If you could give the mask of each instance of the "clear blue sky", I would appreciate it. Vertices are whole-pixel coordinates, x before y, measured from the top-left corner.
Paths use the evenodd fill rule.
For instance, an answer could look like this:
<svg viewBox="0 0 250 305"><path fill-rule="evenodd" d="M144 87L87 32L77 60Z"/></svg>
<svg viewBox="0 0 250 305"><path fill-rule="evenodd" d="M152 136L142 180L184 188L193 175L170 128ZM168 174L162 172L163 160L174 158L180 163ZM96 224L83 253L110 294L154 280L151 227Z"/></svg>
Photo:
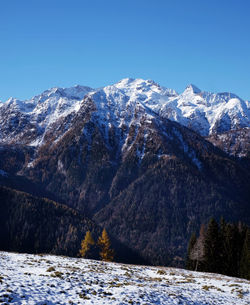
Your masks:
<svg viewBox="0 0 250 305"><path fill-rule="evenodd" d="M175 89L180 92L191 82L205 91L231 91L246 99L250 99L250 0L199 0L195 1L189 0L170 1L166 0L87 0L0 0L0 101L12 96L22 99L30 97L54 86L68 87L77 84L99 87L116 82L125 77L152 79L162 85Z"/></svg>

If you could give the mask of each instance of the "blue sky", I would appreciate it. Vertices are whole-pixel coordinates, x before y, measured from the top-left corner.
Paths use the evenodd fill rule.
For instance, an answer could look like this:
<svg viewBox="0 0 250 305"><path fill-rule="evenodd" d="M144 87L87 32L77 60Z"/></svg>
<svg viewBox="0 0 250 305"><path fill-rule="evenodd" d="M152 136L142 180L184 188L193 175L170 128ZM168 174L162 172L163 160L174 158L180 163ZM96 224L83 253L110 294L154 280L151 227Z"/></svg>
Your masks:
<svg viewBox="0 0 250 305"><path fill-rule="evenodd" d="M175 89L180 92L191 82L203 90L219 92L230 91L245 99L250 99L250 1L246 0L175 1L121 0L112 1L108 0L49 0L0 0L0 100L4 101L12 95L23 100L54 86L66 87L78 84L99 87L116 82L125 77L152 79L162 85Z"/></svg>

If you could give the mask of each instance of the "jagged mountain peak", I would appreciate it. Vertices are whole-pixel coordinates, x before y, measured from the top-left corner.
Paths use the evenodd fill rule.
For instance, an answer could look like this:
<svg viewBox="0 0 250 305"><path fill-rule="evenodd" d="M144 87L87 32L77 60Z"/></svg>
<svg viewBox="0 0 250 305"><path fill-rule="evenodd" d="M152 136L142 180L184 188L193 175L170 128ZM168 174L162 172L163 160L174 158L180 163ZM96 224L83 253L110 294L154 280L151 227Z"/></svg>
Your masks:
<svg viewBox="0 0 250 305"><path fill-rule="evenodd" d="M184 92L186 93L189 92L196 94L201 93L201 90L196 86L192 84L189 84L186 88Z"/></svg>
<svg viewBox="0 0 250 305"><path fill-rule="evenodd" d="M76 86L68 88L63 88L63 92L70 98L81 99L88 93L92 91L94 91L94 89L87 86L78 85L74 85Z"/></svg>
<svg viewBox="0 0 250 305"><path fill-rule="evenodd" d="M162 118L172 120L194 130L203 136L234 130L250 126L250 107L249 102L244 101L234 94L225 92L221 93L213 93L202 91L194 85L187 86L183 93L179 94L174 90L162 86L151 80L147 80L140 78L124 78L117 83L97 89L79 85L67 88L54 87L30 99L23 101L17 99L11 98L0 106L0 128L2 131L0 141L5 141L8 137L8 141L16 141L19 136L23 137L23 131L28 125L32 124L32 130L35 129L39 135L40 139L38 142L33 136L24 143L42 143L43 134L54 123L67 117L71 116L70 122L75 114L81 109L84 97L92 98L99 116L105 124L109 124L111 119L118 126L125 124L130 124L134 112L138 113L141 111L149 115L149 110L154 112ZM10 137L9 132L10 130L15 133L17 138ZM69 128L69 120L66 121L64 131Z"/></svg>
<svg viewBox="0 0 250 305"><path fill-rule="evenodd" d="M75 85L76 86L66 88L58 87L54 87L45 91L39 95L38 95L31 99L32 100L34 101L39 100L44 100L44 98L55 97L64 97L70 99L77 99L75 100L83 99L84 96L88 93L92 91L93 91L93 89L87 86ZM26 100L29 101L31 100Z"/></svg>
<svg viewBox="0 0 250 305"><path fill-rule="evenodd" d="M2 104L4 105L5 104L9 105L14 104L18 104L16 103L22 102L18 99L13 97L10 97L7 101Z"/></svg>
<svg viewBox="0 0 250 305"><path fill-rule="evenodd" d="M152 86L153 85L160 86L155 83L151 82L150 81L139 78L135 79L131 78L125 78L121 80L113 85L112 86L117 88L126 92L140 90L149 90Z"/></svg>
<svg viewBox="0 0 250 305"><path fill-rule="evenodd" d="M17 99L11 96L6 102L6 103L10 103L16 100Z"/></svg>
<svg viewBox="0 0 250 305"><path fill-rule="evenodd" d="M138 92L148 92L150 91L160 93L164 95L165 94L170 94L174 96L178 95L178 94L175 90L161 86L159 84L152 80L148 79L147 80L140 78L135 79L131 78L124 78L118 82L113 85L117 88L121 89L128 93L133 91L133 92L137 91Z"/></svg>

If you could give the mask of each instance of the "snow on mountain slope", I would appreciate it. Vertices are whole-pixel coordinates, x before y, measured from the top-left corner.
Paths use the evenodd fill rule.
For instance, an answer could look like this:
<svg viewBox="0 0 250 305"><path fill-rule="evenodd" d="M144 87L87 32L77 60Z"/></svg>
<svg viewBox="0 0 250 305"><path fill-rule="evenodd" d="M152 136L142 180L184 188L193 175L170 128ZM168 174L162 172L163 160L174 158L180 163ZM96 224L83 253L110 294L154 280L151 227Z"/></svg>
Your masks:
<svg viewBox="0 0 250 305"><path fill-rule="evenodd" d="M153 96L157 96L158 99L161 93L162 100L167 100L171 97L178 95L173 91L160 87L152 81L145 81L141 79L134 80L130 79L125 79L114 85L108 86L89 93L83 101L81 111L87 111L84 108L90 101L95 109L91 114L91 122L98 125L105 141L106 147L110 148L110 142L119 142L116 146L116 151L118 155L122 154L124 159L131 150L136 150L136 154L140 162L149 151L150 144L154 135L158 134L157 129L162 129L160 133L164 135L165 141L170 142L174 141L195 165L196 167L201 168L201 164L197 158L195 152L182 136L178 130L165 127L166 120L160 117L156 112L152 110ZM92 131L84 128L84 134L90 139L92 135ZM160 152L157 157L160 158ZM83 114L81 118L85 118Z"/></svg>
<svg viewBox="0 0 250 305"><path fill-rule="evenodd" d="M138 124L143 116L149 120L149 121L156 117L156 113L160 108L160 103L167 100L171 97L175 97L178 95L174 90L163 88L152 81L140 79L133 80L128 78L122 80L116 84L104 87L91 92L86 96L94 102L96 109L94 116L101 124L105 124L108 129L112 125L116 127L129 126L132 124Z"/></svg>
<svg viewBox="0 0 250 305"><path fill-rule="evenodd" d="M185 90L185 91L176 98L172 99L161 108L160 113L163 116L176 121L196 131L204 136L215 133L219 133L248 126L250 125L250 110L249 103L245 102L235 95L230 93L220 93L216 94L207 92L202 92L194 86L190 85Z"/></svg>
<svg viewBox="0 0 250 305"><path fill-rule="evenodd" d="M208 140L221 149L227 153L231 155L240 157L244 157L248 155L250 151L250 127L246 127L246 128L239 129L235 131L231 130L228 131L224 133L218 134L212 134L209 138L208 136Z"/></svg>
<svg viewBox="0 0 250 305"><path fill-rule="evenodd" d="M92 90L90 87L76 86L75 87L63 89L61 88L53 88L44 92L40 95L36 96L29 100L22 101L12 98L11 98L4 103L0 109L0 131L1 129L0 138L0 142L11 144L11 143L26 144L33 146L43 143L43 139L46 132L57 121L79 111L82 100L85 95Z"/></svg>
<svg viewBox="0 0 250 305"><path fill-rule="evenodd" d="M189 85L182 94L178 94L176 91L162 87L150 80L136 79L126 78L115 84L102 88L94 90L88 87L78 86L64 89L60 88L53 88L29 100L23 101L11 98L0 106L0 141L3 143L22 143L34 146L41 145L44 141L44 137L47 131L58 128L57 123L60 120L60 125L65 124L64 132L68 129L73 118L79 111L82 106L83 99L86 95L94 100L98 113L97 115L101 121L102 117L104 123L111 120L115 125L122 126L125 124L131 124L132 117L135 117L134 110L138 113L143 112L149 114L151 110L163 118L168 118L192 129L204 136L238 129L250 126L250 103L241 99L235 95L230 93L220 93L216 94L202 91L193 85Z"/></svg>
<svg viewBox="0 0 250 305"><path fill-rule="evenodd" d="M176 91L162 87L150 80L136 79L124 79L119 82L101 90L108 91L108 99L116 99L120 92L126 96L128 102L137 102L157 113L161 116L180 123L194 130L204 136L215 133L219 133L231 130L250 126L250 105L248 101L244 101L234 94L230 93L220 93L216 94L202 91L193 85L189 85L182 94L178 95Z"/></svg>
<svg viewBox="0 0 250 305"><path fill-rule="evenodd" d="M129 87L124 86L121 90L119 83L118 86L108 86L97 91L93 92L88 95L94 103L96 107L96 111L92 115L92 119L97 122L104 131L104 136L107 140L109 137L109 132L112 127L119 133L115 136L120 138L120 146L123 146L123 149L128 146L127 140L129 131L131 127L135 127L135 132L134 139L137 136L139 128L143 125L152 123L153 119L155 119L157 115L145 106L143 102L144 96L142 97L141 93L133 90ZM153 94L151 90L148 90L149 94Z"/></svg>
<svg viewBox="0 0 250 305"><path fill-rule="evenodd" d="M180 269L170 268L129 265L55 256L49 255L35 255L0 252L0 302L16 304L113 304L197 304L243 305L250 303L249 281L242 279L229 277L217 274L194 272Z"/></svg>

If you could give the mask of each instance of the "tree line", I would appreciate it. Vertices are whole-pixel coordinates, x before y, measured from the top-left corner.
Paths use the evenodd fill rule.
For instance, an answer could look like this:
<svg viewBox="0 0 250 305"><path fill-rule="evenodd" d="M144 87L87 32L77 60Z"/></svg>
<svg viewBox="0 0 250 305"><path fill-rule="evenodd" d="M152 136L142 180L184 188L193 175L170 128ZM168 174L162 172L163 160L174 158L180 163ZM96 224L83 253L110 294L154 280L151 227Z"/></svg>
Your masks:
<svg viewBox="0 0 250 305"><path fill-rule="evenodd" d="M236 224L228 223L222 218L219 225L214 218L211 218L207 226L202 223L198 238L194 232L189 241L186 266L189 270L201 271L219 273L231 276L240 277L250 279L250 228L240 223Z"/></svg>

